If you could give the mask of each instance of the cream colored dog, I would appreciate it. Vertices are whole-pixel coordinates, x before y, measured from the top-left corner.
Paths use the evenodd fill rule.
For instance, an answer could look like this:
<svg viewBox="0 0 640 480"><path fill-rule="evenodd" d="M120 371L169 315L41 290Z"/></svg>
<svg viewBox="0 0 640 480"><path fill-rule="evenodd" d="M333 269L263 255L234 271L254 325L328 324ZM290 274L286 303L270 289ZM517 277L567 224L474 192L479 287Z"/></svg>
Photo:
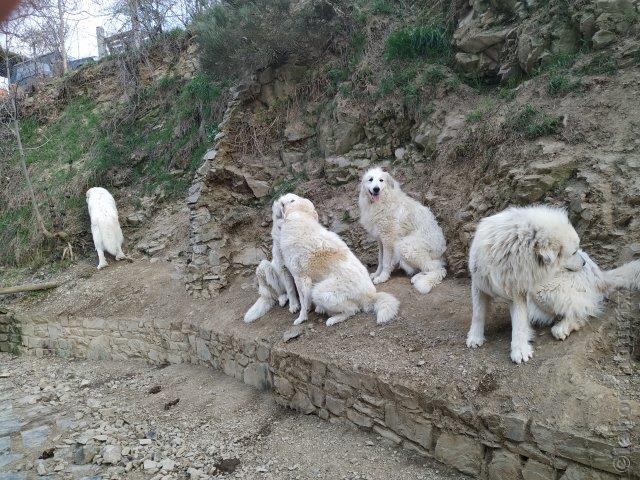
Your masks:
<svg viewBox="0 0 640 480"><path fill-rule="evenodd" d="M446 273L444 255L446 248L446 241L443 233L430 209L411 198L402 191L398 183L391 175L379 168L373 168L366 172L362 178L359 197L360 222L370 235L377 239L379 249L377 271L371 275L374 284L386 282L389 278L391 273L398 265L409 275L413 275L411 281L415 288L422 293L427 293L444 279Z"/></svg>
<svg viewBox="0 0 640 480"><path fill-rule="evenodd" d="M292 275L285 266L280 248L280 232L283 219L282 204L293 199L300 199L296 194L288 193L272 204L272 228L271 232L272 242L272 261L262 260L255 271L258 283L259 298L246 313L244 317L244 323L250 323L263 316L275 306L277 301L282 308L289 302L289 311L294 314L299 310L300 306Z"/></svg>
<svg viewBox="0 0 640 480"><path fill-rule="evenodd" d="M603 271L594 263L586 253L580 250L579 254L585 262L584 268L576 272L563 269L557 271L552 278L537 285L529 295L528 300L529 317L532 323L539 325L552 325L557 316L561 318L551 329L552 334L556 339L565 340L571 332L576 331L583 327L591 317L597 317L602 313L604 299L616 289L623 288L640 289L640 260L633 261L613 270Z"/></svg>
<svg viewBox="0 0 640 480"><path fill-rule="evenodd" d="M92 187L86 193L86 198L91 224L91 229L95 248L97 252L99 261L97 268L101 269L107 266L107 262L104 253L105 251L115 257L116 260L129 259L122 250L123 236L119 223L118 213L115 201L112 196L106 189L99 187Z"/></svg>
<svg viewBox="0 0 640 480"><path fill-rule="evenodd" d="M542 206L511 208L484 219L478 225L470 250L469 265L472 281L472 292L473 312L471 325L467 338L467 347L480 347L484 342L484 326L488 308L493 298L502 298L511 302L510 309L512 326L511 359L518 364L527 361L532 357L533 349L529 342L532 338L527 302L538 286L543 285L566 270L573 272L581 270L586 261L579 253L579 237L570 223L565 210Z"/></svg>
<svg viewBox="0 0 640 480"><path fill-rule="evenodd" d="M399 305L398 300L390 294L376 291L366 269L337 234L327 230L318 221L318 215L313 205L308 199L282 197L279 201L284 217L280 233L280 251L283 256L283 262L292 274L299 294L301 307L300 314L293 324L299 324L307 320L310 307L312 303L316 305L316 312L331 315L326 322L327 326L341 322L361 311L376 313L378 324L386 323L396 316Z"/></svg>

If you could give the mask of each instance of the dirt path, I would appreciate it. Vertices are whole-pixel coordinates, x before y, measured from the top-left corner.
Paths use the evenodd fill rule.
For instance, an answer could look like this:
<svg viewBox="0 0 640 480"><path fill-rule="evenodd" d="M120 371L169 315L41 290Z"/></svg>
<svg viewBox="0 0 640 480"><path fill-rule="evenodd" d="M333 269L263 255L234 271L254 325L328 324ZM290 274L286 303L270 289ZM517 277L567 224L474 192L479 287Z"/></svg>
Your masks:
<svg viewBox="0 0 640 480"><path fill-rule="evenodd" d="M0 479L31 479L40 474L59 479L164 479L225 477L231 479L289 479L450 480L467 478L404 450L385 445L381 438L340 424L333 425L312 416L303 416L277 405L272 397L209 369L183 365L175 365L160 369L137 363L69 361L52 358L13 357L3 354L0 358L4 378L0 378L0 473Z"/></svg>

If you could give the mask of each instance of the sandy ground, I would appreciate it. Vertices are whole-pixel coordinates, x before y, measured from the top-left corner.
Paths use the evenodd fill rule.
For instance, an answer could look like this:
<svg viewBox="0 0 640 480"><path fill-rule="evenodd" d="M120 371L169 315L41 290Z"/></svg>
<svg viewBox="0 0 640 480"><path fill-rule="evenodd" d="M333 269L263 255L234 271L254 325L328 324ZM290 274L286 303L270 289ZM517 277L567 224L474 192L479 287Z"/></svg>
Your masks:
<svg viewBox="0 0 640 480"><path fill-rule="evenodd" d="M14 357L0 353L0 473L0 479L32 479L41 474L57 479L163 479L223 477L233 479L309 479L450 480L468 478L404 450L386 445L381 438L342 424L330 424L314 416L303 416L277 405L271 396L207 368L182 365L154 368L140 363L69 361L52 358Z"/></svg>

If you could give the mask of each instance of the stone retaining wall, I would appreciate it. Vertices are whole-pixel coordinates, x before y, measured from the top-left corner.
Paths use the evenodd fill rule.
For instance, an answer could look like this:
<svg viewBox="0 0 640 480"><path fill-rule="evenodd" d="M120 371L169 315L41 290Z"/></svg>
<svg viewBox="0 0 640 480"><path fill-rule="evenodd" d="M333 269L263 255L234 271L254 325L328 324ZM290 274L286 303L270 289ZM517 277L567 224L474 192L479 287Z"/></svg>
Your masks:
<svg viewBox="0 0 640 480"><path fill-rule="evenodd" d="M243 339L178 320L144 323L134 318L61 318L54 320L23 318L0 312L0 331L4 340L0 345L4 352L7 348L38 356L52 354L66 358L109 359L140 359L153 364L188 363L210 366L259 389L273 391L279 403L307 414L313 414L332 422L349 422L360 428L375 432L387 441L415 451L478 478L501 480L605 480L619 478L640 478L640 460L638 452L629 452L599 441L556 430L552 427L524 417L453 408L435 394L419 392L407 387L333 364L329 359L308 358L289 352L285 343L270 344L262 339ZM615 468L625 463L622 457L631 459L631 466L623 477Z"/></svg>

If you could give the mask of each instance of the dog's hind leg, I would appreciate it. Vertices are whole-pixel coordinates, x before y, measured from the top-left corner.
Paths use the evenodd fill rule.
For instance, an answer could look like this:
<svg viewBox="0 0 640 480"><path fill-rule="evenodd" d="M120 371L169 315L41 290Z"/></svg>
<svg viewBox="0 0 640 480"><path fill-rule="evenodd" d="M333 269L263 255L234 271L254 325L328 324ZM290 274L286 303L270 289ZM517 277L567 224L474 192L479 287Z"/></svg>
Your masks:
<svg viewBox="0 0 640 480"><path fill-rule="evenodd" d="M295 284L297 288L298 293L300 302L300 312L298 318L294 321L294 325L298 325L302 323L308 319L308 313L310 309L311 303L311 294L312 282L309 277L294 277Z"/></svg>
<svg viewBox="0 0 640 480"><path fill-rule="evenodd" d="M410 275L414 273L416 268L419 272L412 277L411 282L418 291L425 294L429 292L435 286L442 282L446 275L446 270L444 267L444 262L440 259L433 259L429 251L429 247L419 233L415 233L402 239L398 244L398 249L401 267ZM405 268L405 265L412 268L412 270Z"/></svg>
<svg viewBox="0 0 640 480"><path fill-rule="evenodd" d="M281 279L285 289L289 304L289 311L292 313L296 313L300 308L300 304L293 277L287 268L283 266L281 269ZM285 305L281 304L283 306Z"/></svg>
<svg viewBox="0 0 640 480"><path fill-rule="evenodd" d="M98 226L92 224L91 228L95 249L96 249L99 261L97 268L102 269L108 265L104 254L104 250L100 230Z"/></svg>
<svg viewBox="0 0 640 480"><path fill-rule="evenodd" d="M378 239L378 263L376 271L372 273L370 273L370 277L372 280L380 275L382 271L383 265L383 246L382 242Z"/></svg>
<svg viewBox="0 0 640 480"><path fill-rule="evenodd" d="M258 286L259 298L245 314L244 319L244 323L251 323L265 314L272 309L278 299L282 288L278 280L278 275L271 262L265 259L260 262L256 270L256 277L258 281Z"/></svg>
<svg viewBox="0 0 640 480"><path fill-rule="evenodd" d="M518 364L528 361L533 356L533 348L530 342L533 336L533 332L529 322L526 297L519 296L513 299L510 309L512 328L511 355L511 359Z"/></svg>
<svg viewBox="0 0 640 480"><path fill-rule="evenodd" d="M467 347L472 348L476 348L482 346L485 340L484 332L486 317L491 304L491 297L480 290L472 283L472 319L466 342Z"/></svg>
<svg viewBox="0 0 640 480"><path fill-rule="evenodd" d="M357 313L360 309L359 305L351 299L344 298L344 296L339 293L345 289L344 282L334 278L329 278L319 283L313 288L312 295L313 302L317 307L316 312L318 309L325 313L332 315L326 322L327 327L344 321Z"/></svg>

